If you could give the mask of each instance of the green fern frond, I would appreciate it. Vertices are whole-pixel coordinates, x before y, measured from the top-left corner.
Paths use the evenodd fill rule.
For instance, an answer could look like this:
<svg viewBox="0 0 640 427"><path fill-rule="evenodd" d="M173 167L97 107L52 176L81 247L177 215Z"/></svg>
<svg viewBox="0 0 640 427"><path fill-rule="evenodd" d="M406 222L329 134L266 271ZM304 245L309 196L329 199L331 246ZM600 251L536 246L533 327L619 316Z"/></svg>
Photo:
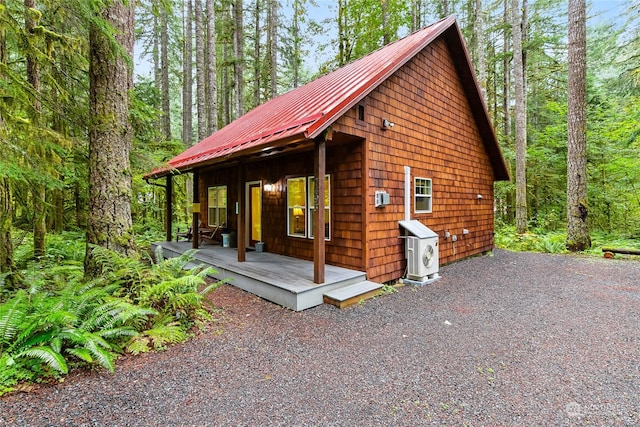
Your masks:
<svg viewBox="0 0 640 427"><path fill-rule="evenodd" d="M36 346L28 349L14 356L13 359L28 358L36 359L53 369L64 374L68 373L68 366L63 356L50 347L42 346Z"/></svg>
<svg viewBox="0 0 640 427"><path fill-rule="evenodd" d="M88 350L84 348L71 348L66 350L68 353L88 363L92 363L93 362L93 358Z"/></svg>
<svg viewBox="0 0 640 427"><path fill-rule="evenodd" d="M139 335L127 343L126 350L130 353L136 355L150 351L150 338L143 335Z"/></svg>
<svg viewBox="0 0 640 427"><path fill-rule="evenodd" d="M141 334L135 329L131 327L116 327L118 328L105 329L95 332L95 334L104 339L110 341L116 339L120 339L126 337L135 337Z"/></svg>
<svg viewBox="0 0 640 427"><path fill-rule="evenodd" d="M102 366L106 368L111 372L114 372L115 368L114 359L114 355L108 350L99 345L97 340L93 340L88 342L85 348L93 355L94 360Z"/></svg>
<svg viewBox="0 0 640 427"><path fill-rule="evenodd" d="M12 299L0 305L0 352L6 343L8 345L18 332L26 315L23 301L25 298L24 291L21 291Z"/></svg>
<svg viewBox="0 0 640 427"><path fill-rule="evenodd" d="M184 331L179 323L170 323L166 324L161 324L154 326L154 327L143 332L150 340L150 342L154 349L159 350L166 348L167 344L182 342L187 339L187 333Z"/></svg>

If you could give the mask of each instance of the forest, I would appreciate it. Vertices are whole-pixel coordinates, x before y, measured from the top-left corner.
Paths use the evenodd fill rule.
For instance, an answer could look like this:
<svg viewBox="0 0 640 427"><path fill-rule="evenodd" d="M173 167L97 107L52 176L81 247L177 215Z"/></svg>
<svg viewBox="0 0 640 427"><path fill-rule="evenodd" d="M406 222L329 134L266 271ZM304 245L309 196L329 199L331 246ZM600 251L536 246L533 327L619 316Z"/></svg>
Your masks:
<svg viewBox="0 0 640 427"><path fill-rule="evenodd" d="M550 251L585 250L597 245L619 241L636 246L640 235L640 0L618 1L614 10L599 2L545 0L140 0L0 0L0 318L0 367L12 365L19 357L43 359L55 372L64 372L62 341L75 358L112 367L111 353L122 349L132 335L143 334L132 345L136 352L182 338L176 330L176 306L164 307L149 280L135 281L133 271L156 269L146 277L163 277L175 285L172 302L191 314L182 331L204 316L201 307L202 270L183 273L178 267L145 262L149 241L163 239L165 189L143 179L150 171L258 105L449 15L456 15L512 179L496 184L495 216L498 244ZM36 286L63 299L87 293L108 276L118 288L87 295L87 311L73 315L100 317L98 307L115 292L127 298L109 323L113 341L96 332L105 325L59 333L52 346L42 346L36 326L15 342L16 325L33 318L34 326L56 322L44 315L52 302L39 301L42 318L26 302ZM191 216L188 177L175 178L174 225L185 228ZM579 242L572 240L574 209L578 209ZM553 236L542 243L529 244L531 235ZM571 151L575 134L579 150Z"/></svg>

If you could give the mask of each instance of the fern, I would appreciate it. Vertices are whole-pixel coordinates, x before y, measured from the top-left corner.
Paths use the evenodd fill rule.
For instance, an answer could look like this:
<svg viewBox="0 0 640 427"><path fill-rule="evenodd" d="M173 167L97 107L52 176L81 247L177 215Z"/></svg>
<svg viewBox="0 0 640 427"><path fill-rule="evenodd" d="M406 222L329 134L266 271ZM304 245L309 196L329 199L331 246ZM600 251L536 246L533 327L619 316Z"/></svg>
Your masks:
<svg viewBox="0 0 640 427"><path fill-rule="evenodd" d="M24 358L30 358L37 359L51 368L63 374L68 373L68 366L63 356L58 352L49 347L43 346L38 346L30 348L19 353L13 357L13 360Z"/></svg>
<svg viewBox="0 0 640 427"><path fill-rule="evenodd" d="M25 317L24 307L23 302L25 298L24 291L20 291L14 298L1 305L0 306L0 354L2 353L2 349L11 342L18 332L21 325Z"/></svg>

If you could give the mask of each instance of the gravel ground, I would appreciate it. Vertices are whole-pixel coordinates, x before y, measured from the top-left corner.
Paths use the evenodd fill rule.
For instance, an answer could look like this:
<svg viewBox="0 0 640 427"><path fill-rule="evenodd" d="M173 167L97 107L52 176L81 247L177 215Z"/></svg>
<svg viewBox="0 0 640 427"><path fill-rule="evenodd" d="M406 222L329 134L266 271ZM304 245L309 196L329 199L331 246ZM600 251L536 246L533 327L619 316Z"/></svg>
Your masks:
<svg viewBox="0 0 640 427"><path fill-rule="evenodd" d="M115 375L100 371L72 373L63 384L41 387L30 393L19 393L0 398L0 425L149 426L153 425L274 426L563 425L640 425L640 262L499 251L492 255L470 259L441 268L442 279L423 288L401 287L396 293L341 310L326 305L295 313L228 286L217 290L211 297L226 312L215 328L165 352L120 359Z"/></svg>

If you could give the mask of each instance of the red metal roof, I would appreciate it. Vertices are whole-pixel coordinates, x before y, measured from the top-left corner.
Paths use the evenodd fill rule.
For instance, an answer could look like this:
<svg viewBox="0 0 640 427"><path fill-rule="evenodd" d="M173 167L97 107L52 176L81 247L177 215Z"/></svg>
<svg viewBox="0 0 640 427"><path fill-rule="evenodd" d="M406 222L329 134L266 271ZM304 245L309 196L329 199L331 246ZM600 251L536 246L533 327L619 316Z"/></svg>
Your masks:
<svg viewBox="0 0 640 427"><path fill-rule="evenodd" d="M167 174L171 170L187 170L221 158L229 158L251 151L269 150L276 142L288 139L311 139L316 137L419 52L453 25L459 35L459 31L454 17L449 17L384 47L309 83L277 97L257 107L169 161L168 166L154 171L151 175L157 177ZM468 56L465 49L464 55L468 62Z"/></svg>

